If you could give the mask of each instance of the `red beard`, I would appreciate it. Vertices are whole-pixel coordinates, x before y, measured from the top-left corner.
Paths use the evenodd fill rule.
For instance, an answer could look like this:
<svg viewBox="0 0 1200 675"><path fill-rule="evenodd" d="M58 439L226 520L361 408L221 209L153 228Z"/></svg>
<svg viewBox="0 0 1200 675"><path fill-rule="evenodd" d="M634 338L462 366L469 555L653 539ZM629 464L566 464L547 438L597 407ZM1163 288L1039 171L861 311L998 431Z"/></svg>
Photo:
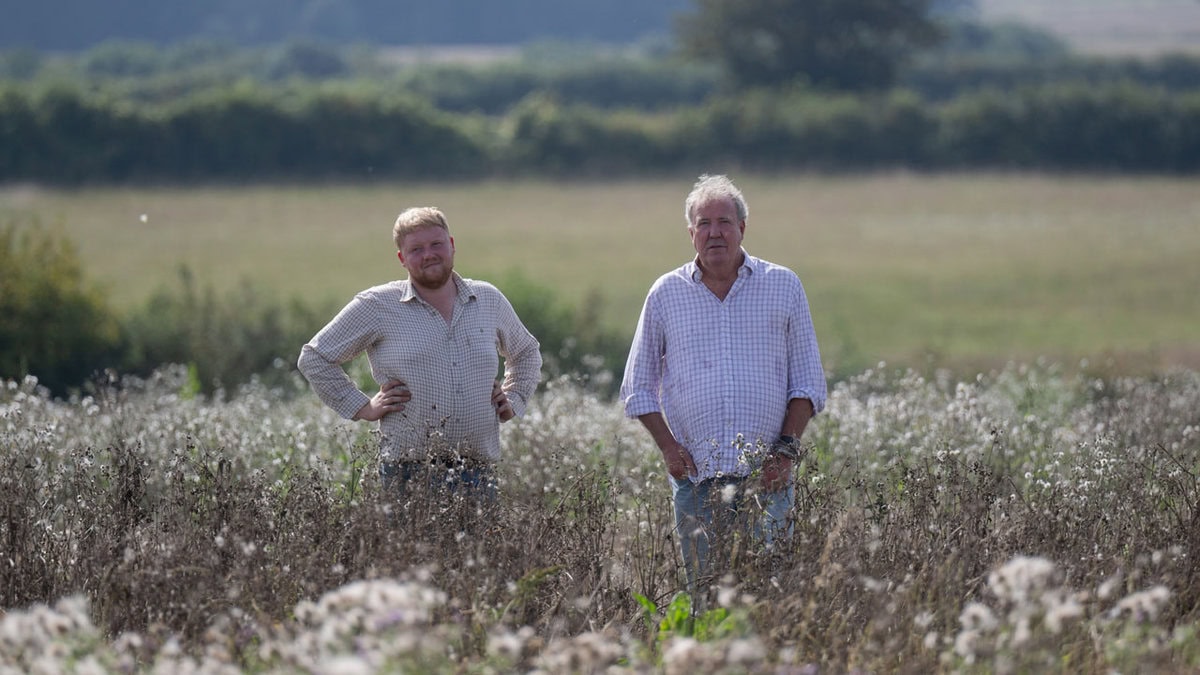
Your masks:
<svg viewBox="0 0 1200 675"><path fill-rule="evenodd" d="M418 286L431 290L441 289L450 279L452 275L452 268L443 261L440 266L431 268L422 268L416 273L411 275L411 281Z"/></svg>

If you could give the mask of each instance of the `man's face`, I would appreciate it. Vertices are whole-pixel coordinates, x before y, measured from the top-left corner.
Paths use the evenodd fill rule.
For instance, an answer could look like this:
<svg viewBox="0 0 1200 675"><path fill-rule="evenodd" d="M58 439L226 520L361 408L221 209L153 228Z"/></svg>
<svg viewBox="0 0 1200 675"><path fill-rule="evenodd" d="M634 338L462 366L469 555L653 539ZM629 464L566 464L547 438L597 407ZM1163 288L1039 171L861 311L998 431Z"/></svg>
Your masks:
<svg viewBox="0 0 1200 675"><path fill-rule="evenodd" d="M738 264L740 260L740 246L744 235L745 222L738 219L736 208L732 200L725 199L701 203L695 207L692 216L692 221L688 229L702 269L715 270Z"/></svg>
<svg viewBox="0 0 1200 675"><path fill-rule="evenodd" d="M453 271L454 242L447 232L439 227L426 227L410 233L404 237L401 249L398 253L400 261L408 272L411 280L417 286L432 290L440 288L450 279Z"/></svg>

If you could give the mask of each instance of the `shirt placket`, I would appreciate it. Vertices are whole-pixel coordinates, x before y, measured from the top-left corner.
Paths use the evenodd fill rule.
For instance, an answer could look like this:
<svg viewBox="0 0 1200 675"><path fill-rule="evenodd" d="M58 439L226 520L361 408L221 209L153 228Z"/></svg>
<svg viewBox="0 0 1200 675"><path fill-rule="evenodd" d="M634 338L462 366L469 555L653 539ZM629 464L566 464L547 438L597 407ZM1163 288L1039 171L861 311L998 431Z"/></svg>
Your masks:
<svg viewBox="0 0 1200 675"><path fill-rule="evenodd" d="M733 417L734 408L733 397L737 395L736 378L732 336L733 326L731 306L732 292L725 302L720 302L718 313L718 348L720 356L721 372L721 384L724 394L720 397L721 443L725 445L730 444L733 439L735 421ZM721 460L720 470L727 472L735 468L730 464ZM726 453L722 452L717 456L724 457Z"/></svg>
<svg viewBox="0 0 1200 675"><path fill-rule="evenodd" d="M450 423L456 427L460 427L464 424L463 416L465 396L464 386L465 360L465 343L461 329L464 324L463 315L466 304L456 300L453 314L450 322L442 322L445 326L445 336L449 366L447 375L450 391L449 401L451 409L446 412L450 415Z"/></svg>
<svg viewBox="0 0 1200 675"><path fill-rule="evenodd" d="M720 456L729 460L722 462L721 470L733 473L739 469L740 448L737 448L737 415L740 409L737 402L740 392L738 386L739 371L738 363L741 356L736 348L737 344L736 337L738 313L734 310L736 299L746 282L744 265L739 271L738 276L720 306L719 348L721 353L723 396L721 397L723 437L726 449L735 448L735 452L727 453L723 452Z"/></svg>

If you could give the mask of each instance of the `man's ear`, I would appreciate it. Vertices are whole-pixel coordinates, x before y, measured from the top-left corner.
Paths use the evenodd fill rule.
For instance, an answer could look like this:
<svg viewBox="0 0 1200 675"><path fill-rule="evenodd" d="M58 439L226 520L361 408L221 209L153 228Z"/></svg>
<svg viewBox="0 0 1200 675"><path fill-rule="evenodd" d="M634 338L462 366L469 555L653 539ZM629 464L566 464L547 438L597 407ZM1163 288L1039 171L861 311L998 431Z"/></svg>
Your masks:
<svg viewBox="0 0 1200 675"><path fill-rule="evenodd" d="M399 260L403 265L404 263L404 259L403 252L401 251L397 251L397 255Z"/></svg>

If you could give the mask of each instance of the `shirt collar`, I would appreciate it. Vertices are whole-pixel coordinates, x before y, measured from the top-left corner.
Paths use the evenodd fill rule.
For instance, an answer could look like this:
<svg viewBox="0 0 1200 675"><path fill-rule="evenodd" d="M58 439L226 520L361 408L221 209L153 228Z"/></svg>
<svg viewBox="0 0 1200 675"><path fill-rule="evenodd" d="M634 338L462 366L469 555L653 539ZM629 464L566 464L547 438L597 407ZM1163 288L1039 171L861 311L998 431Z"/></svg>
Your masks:
<svg viewBox="0 0 1200 675"><path fill-rule="evenodd" d="M759 259L752 257L743 246L740 250L743 256L743 261L738 270L738 277L750 276L755 272L760 263ZM684 267L688 277L694 282L699 284L702 280L703 272L698 263L698 255Z"/></svg>
<svg viewBox="0 0 1200 675"><path fill-rule="evenodd" d="M464 304L476 297L474 286L471 281L462 277L456 272L452 272L451 280L456 286L457 291L456 304ZM408 302L419 298L410 279L401 282L401 302Z"/></svg>

